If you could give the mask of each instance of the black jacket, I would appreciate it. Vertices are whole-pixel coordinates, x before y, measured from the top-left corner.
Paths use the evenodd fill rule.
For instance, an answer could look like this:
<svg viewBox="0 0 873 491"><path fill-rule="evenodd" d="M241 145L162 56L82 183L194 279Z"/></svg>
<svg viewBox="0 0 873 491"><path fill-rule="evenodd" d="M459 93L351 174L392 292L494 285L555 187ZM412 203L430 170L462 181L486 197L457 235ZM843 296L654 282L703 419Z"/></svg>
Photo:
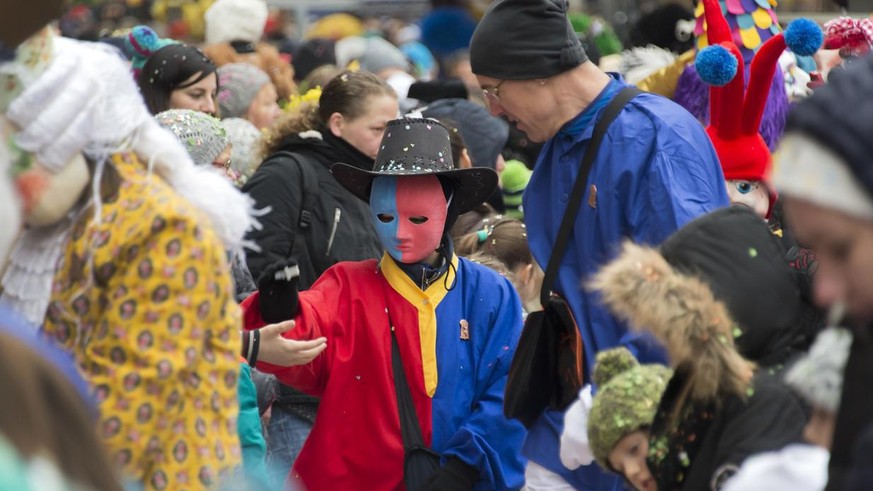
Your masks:
<svg viewBox="0 0 873 491"><path fill-rule="evenodd" d="M661 491L698 491L717 490L735 473L746 458L759 453L781 449L789 444L800 442L808 417L802 402L779 379L760 371L754 378L752 395L745 400L732 396L708 407L688 406L682 411L683 417L676 431L666 430L666 416L675 412L675 401L684 387L687 374L679 368L670 381L660 404L651 431L649 448L663 448L667 455L656 464L650 456L649 463Z"/></svg>
<svg viewBox="0 0 873 491"><path fill-rule="evenodd" d="M274 262L294 257L300 269L299 290L308 289L327 268L340 261L354 261L380 257L382 249L370 217L369 206L350 193L335 180L329 169L332 164L342 162L369 170L373 169L373 161L325 129L321 133L322 139L315 137L303 138L296 134L286 136L280 144L280 152L268 157L242 189L254 199L258 209L270 207L270 212L260 218L263 229L251 231L247 238L261 247L259 252L249 252L247 256L248 267L256 280ZM314 421L317 399L287 386L280 386L277 403L305 419ZM306 196L312 199L311 219L306 230L300 228L300 214ZM309 183L304 192L304 181Z"/></svg>
<svg viewBox="0 0 873 491"><path fill-rule="evenodd" d="M271 211L259 219L264 228L250 232L248 238L261 248L260 252L250 252L247 256L248 265L255 280L271 263L294 256L301 270L299 288L307 290L324 271L337 262L362 260L380 257L382 249L371 220L368 205L357 198L339 184L329 170L332 164L340 162L371 170L374 162L343 140L335 137L326 130L321 132L323 140L316 137L302 138L296 134L285 137L280 146L281 151L290 152L293 156L278 154L268 157L242 189L255 200L257 208L270 207ZM316 193L309 230L300 230L299 218L304 195L302 187L301 165L312 169L317 179L317 190L308 189L306 193ZM295 234L306 234L305 246L294 250Z"/></svg>

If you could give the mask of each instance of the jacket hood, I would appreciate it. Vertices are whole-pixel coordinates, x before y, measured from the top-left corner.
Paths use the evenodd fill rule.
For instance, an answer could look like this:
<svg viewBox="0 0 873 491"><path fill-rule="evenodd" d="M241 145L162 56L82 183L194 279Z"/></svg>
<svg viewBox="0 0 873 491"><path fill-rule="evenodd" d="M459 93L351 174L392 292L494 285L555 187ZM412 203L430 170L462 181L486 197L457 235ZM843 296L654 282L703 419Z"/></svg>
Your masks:
<svg viewBox="0 0 873 491"><path fill-rule="evenodd" d="M738 352L734 344L735 324L723 303L716 299L706 283L694 276L680 273L667 262L656 249L626 242L617 258L603 267L593 278L589 286L599 292L603 304L615 315L626 320L633 329L649 331L666 347L672 367L684 367L690 373L687 396L695 401L713 401L730 394L745 397L752 366Z"/></svg>
<svg viewBox="0 0 873 491"><path fill-rule="evenodd" d="M800 294L781 245L763 220L744 207L731 207L721 209L694 220L668 238L660 248L661 254L674 269L683 274L695 276L707 284L715 297L726 305L731 316L737 323L742 333L736 340L737 348L743 356L767 368L785 362L796 348L805 344L805 333L799 321L801 306Z"/></svg>

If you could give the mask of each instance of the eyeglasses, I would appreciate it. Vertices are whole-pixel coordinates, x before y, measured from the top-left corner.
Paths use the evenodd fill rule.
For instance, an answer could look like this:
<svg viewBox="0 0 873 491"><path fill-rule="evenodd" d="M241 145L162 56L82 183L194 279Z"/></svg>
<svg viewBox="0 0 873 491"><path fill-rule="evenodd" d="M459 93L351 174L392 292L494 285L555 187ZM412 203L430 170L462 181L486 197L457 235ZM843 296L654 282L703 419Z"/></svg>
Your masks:
<svg viewBox="0 0 873 491"><path fill-rule="evenodd" d="M490 88L483 89L483 91L489 104L500 104L499 92L500 86L507 80L503 80L495 86Z"/></svg>

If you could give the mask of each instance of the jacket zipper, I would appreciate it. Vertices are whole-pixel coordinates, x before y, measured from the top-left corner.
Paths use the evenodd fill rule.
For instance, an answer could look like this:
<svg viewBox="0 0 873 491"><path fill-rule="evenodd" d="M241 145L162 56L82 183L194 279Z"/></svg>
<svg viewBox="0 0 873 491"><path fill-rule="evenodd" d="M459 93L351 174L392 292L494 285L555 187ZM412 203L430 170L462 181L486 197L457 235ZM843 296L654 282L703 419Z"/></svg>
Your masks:
<svg viewBox="0 0 873 491"><path fill-rule="evenodd" d="M329 239L327 249L325 256L329 256L334 241L338 226L340 222L341 218L341 209L337 207L335 210L334 221L331 233Z"/></svg>

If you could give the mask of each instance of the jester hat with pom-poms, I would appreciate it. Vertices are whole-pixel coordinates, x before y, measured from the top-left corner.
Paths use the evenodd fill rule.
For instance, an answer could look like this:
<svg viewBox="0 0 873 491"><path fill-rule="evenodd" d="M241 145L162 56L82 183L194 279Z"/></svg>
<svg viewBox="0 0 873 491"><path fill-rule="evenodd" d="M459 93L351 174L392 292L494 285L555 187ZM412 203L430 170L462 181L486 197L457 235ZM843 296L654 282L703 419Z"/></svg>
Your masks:
<svg viewBox="0 0 873 491"><path fill-rule="evenodd" d="M704 82L710 84L710 124L706 130L718 154L726 180L768 181L772 165L772 157L768 147L759 132L762 116L779 57L787 47L797 55L806 56L814 54L822 45L823 35L821 28L809 19L798 19L791 23L785 31L773 36L762 45L751 61L748 89L744 91L744 63L739 49L733 40L730 28L722 12L718 0L702 0L704 4L708 36L710 45L699 52L694 65ZM775 194L771 192L770 206L775 200Z"/></svg>

